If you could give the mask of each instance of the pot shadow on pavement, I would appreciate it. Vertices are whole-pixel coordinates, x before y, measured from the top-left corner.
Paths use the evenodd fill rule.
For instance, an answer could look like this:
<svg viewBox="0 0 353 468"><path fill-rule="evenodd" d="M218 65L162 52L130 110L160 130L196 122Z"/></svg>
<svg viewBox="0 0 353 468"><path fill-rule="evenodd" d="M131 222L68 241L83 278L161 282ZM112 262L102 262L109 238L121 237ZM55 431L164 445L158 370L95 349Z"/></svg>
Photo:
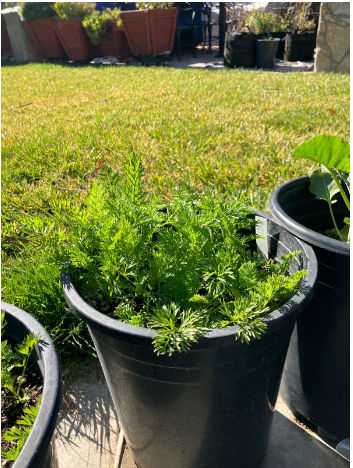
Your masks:
<svg viewBox="0 0 353 468"><path fill-rule="evenodd" d="M349 462L335 451L331 446L305 426L297 421L280 397L279 396L274 414L269 444L266 456L260 468L296 468L300 467L311 468L348 468Z"/></svg>
<svg viewBox="0 0 353 468"><path fill-rule="evenodd" d="M78 468L89 468L112 467L119 434L119 426L117 414L115 409L97 359L79 370L78 376L71 382L64 386L62 407L54 434L55 442L55 468L67 468L71 466Z"/></svg>

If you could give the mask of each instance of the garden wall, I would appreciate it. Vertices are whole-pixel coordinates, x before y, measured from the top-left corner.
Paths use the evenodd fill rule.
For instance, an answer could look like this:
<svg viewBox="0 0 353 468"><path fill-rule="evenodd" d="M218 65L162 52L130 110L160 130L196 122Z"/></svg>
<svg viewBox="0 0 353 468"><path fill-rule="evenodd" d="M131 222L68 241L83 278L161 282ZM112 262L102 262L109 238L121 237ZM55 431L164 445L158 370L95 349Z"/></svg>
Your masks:
<svg viewBox="0 0 353 468"><path fill-rule="evenodd" d="M350 2L321 2L320 15L317 37L315 63L314 70L317 72L334 72L349 73L350 69Z"/></svg>

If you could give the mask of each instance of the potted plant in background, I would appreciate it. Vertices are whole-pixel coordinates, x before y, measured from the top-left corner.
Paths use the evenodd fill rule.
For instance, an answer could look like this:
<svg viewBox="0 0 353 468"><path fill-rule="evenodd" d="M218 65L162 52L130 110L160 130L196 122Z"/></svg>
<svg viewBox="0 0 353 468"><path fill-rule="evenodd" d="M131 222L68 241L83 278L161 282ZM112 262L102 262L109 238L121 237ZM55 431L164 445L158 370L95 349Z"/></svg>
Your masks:
<svg viewBox="0 0 353 468"><path fill-rule="evenodd" d="M82 25L92 44L99 47L100 51L103 56L114 56L123 58L131 55L131 54L125 34L122 28L122 23L120 17L120 10L116 8L112 10L107 8L102 11L96 11L96 10L84 18Z"/></svg>
<svg viewBox="0 0 353 468"><path fill-rule="evenodd" d="M21 7L21 15L25 21L24 22L27 32L43 58L61 58L65 57L65 52L58 38L54 28L55 22L53 18L55 16L55 12L52 7L55 3L39 2L24 2Z"/></svg>
<svg viewBox="0 0 353 468"><path fill-rule="evenodd" d="M289 61L308 61L313 59L316 42L316 35L317 23L314 18L311 6L311 2L297 2L288 9L287 21L288 19L288 31L285 38L284 60Z"/></svg>
<svg viewBox="0 0 353 468"><path fill-rule="evenodd" d="M272 34L280 29L283 25L283 21L280 15L273 13L268 13L259 8L253 11L247 18L245 24L249 31L258 35L256 41L256 66L259 68L274 68L275 63L280 40L280 38L272 36Z"/></svg>
<svg viewBox="0 0 353 468"><path fill-rule="evenodd" d="M268 216L248 210L242 197L228 201L222 196L209 191L202 195L190 189L177 192L170 205L157 195L146 193L142 182L143 172L140 158L132 152L124 177L103 165L101 180L95 183L87 202L87 209L73 220L74 234L62 247L67 259L62 275L62 285L66 300L72 311L86 322L94 343L127 441L137 465L143 467L164 468L168 458L168 468L187 466L219 467L224 466L258 466L265 453L285 355L296 317L309 302L316 280L316 260L311 249L289 234Z"/></svg>
<svg viewBox="0 0 353 468"><path fill-rule="evenodd" d="M1 371L2 403L2 466L8 466L5 461L13 462L13 468L28 467L35 467L42 468L50 466L51 454L51 440L55 427L61 400L61 384L60 371L57 356L51 339L40 323L30 315L14 306L1 302L2 316Z"/></svg>
<svg viewBox="0 0 353 468"><path fill-rule="evenodd" d="M53 7L59 19L55 25L55 29L69 59L75 61L86 60L96 56L97 50L90 42L82 26L82 20L93 12L95 7L95 3L85 2L56 2Z"/></svg>
<svg viewBox="0 0 353 468"><path fill-rule="evenodd" d="M149 2L145 3L137 2L138 11L127 11L121 12L121 17L128 42L131 51L134 56L156 56L171 53L173 48L178 10L176 7L172 7L173 3L161 2Z"/></svg>
<svg viewBox="0 0 353 468"><path fill-rule="evenodd" d="M343 439L349 436L350 413L349 408L350 388L349 383L350 367L349 362L350 338L349 328L350 320L350 285L349 281L350 267L349 226L349 189L350 153L349 144L337 136L320 135L299 146L292 154L294 158L305 158L322 165L309 177L303 177L286 183L275 190L270 200L270 209L275 219L294 235L310 244L314 250L318 260L318 282L317 291L310 306L299 319L292 336L282 381L281 393L287 404L294 414L312 424L324 435L336 440Z"/></svg>
<svg viewBox="0 0 353 468"><path fill-rule="evenodd" d="M260 68L273 68L277 57L280 44L282 44L284 37L284 30L286 27L286 21L281 15L274 13L266 13L261 7L249 12L242 13L237 20L235 28L232 33L227 33L225 52L225 64L229 66L243 66L249 68L254 68L256 64Z"/></svg>

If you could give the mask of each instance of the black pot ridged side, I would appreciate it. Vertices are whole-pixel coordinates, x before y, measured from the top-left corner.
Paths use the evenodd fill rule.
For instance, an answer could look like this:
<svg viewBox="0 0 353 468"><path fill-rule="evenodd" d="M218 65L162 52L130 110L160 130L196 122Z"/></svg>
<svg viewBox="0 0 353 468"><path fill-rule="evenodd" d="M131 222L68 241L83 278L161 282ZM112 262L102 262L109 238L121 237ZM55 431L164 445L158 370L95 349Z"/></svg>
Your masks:
<svg viewBox="0 0 353 468"><path fill-rule="evenodd" d="M289 33L286 34L284 50L284 60L289 61L308 61L313 60L315 47L316 47L316 32L312 31L313 32L305 32L301 34L297 34Z"/></svg>
<svg viewBox="0 0 353 468"><path fill-rule="evenodd" d="M281 40L277 39L273 40L256 40L256 64L257 68L274 68L276 59L277 52L280 41Z"/></svg>
<svg viewBox="0 0 353 468"><path fill-rule="evenodd" d="M272 32L274 33L270 33L271 37L280 39L280 40L277 51L276 58L282 60L283 60L284 54L285 39L286 33L284 32Z"/></svg>
<svg viewBox="0 0 353 468"><path fill-rule="evenodd" d="M267 234L261 245L274 256L278 257L291 250L300 250L294 269L306 268L311 271L304 281L304 292L299 292L286 304L266 317L268 330L261 340L254 340L249 346L233 339L237 327L215 330L206 335L187 353L159 357L153 352L152 338L157 335L153 330L132 326L107 317L91 307L78 295L67 273L62 272L62 285L66 300L72 311L86 322L95 345L128 445L139 468L165 468L167 459L168 468L232 468L236 467L249 468L258 467L265 455L269 437L273 413L290 336L297 316L309 304L316 281L316 259L311 248L295 238L266 215L259 215Z"/></svg>
<svg viewBox="0 0 353 468"><path fill-rule="evenodd" d="M17 344L22 341L24 337L30 333L40 335L41 340L32 353L31 358L36 365L43 378L43 384L42 399L39 411L29 436L16 461L13 465L13 468L44 468L50 466L51 452L50 442L54 431L61 402L61 378L60 369L56 352L53 344L48 334L38 321L28 314L19 308L1 301L1 308L5 313L6 328L5 329L5 337L12 343Z"/></svg>
<svg viewBox="0 0 353 468"><path fill-rule="evenodd" d="M255 42L257 37L255 34L249 33L226 32L225 40L224 55L224 64L230 68L239 67L250 68L254 68L256 63L256 54L255 49L256 45Z"/></svg>
<svg viewBox="0 0 353 468"><path fill-rule="evenodd" d="M295 414L318 426L319 430L335 439L342 439L349 436L350 397L350 319L349 315L350 287L350 245L318 233L332 227L331 219L326 202L318 200L309 192L309 177L303 177L289 182L276 189L270 200L270 209L275 219L293 234L309 243L314 250L318 261L318 282L317 289L310 307L298 320L290 344L282 381L281 393L285 401ZM342 201L335 206L339 226L348 214Z"/></svg>

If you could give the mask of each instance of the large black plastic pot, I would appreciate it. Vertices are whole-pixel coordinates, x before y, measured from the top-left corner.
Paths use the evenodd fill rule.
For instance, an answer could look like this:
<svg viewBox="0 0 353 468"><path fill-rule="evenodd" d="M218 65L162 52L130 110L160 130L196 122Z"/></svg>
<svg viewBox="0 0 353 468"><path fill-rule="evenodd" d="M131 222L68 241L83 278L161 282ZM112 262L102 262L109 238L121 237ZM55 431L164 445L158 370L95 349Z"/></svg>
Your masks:
<svg viewBox="0 0 353 468"><path fill-rule="evenodd" d="M96 348L128 445L139 468L211 468L258 467L265 456L276 399L290 336L297 316L309 304L316 281L317 269L316 258L311 248L290 234L267 215L257 214L260 224L258 228L264 239L258 239L258 248L267 255L277 258L290 251L300 250L292 271L304 268L310 271L304 280L303 291L296 293L290 301L266 317L267 333L259 340L253 340L248 346L233 339L237 327L214 330L206 335L187 353L158 357L153 350L152 340L156 335L153 330L132 326L113 319L90 307L77 293L68 274L63 271L61 280L66 300L72 311L86 322Z"/></svg>
<svg viewBox="0 0 353 468"><path fill-rule="evenodd" d="M272 40L264 39L258 39L256 42L256 62L257 68L274 68L277 52L279 46L280 40L279 38L276 38Z"/></svg>
<svg viewBox="0 0 353 468"><path fill-rule="evenodd" d="M8 339L10 343L17 344L22 341L24 337L30 333L33 333L41 337L40 341L32 353L31 358L34 362L43 378L43 383L42 398L38 414L33 425L30 433L16 461L13 465L13 468L45 468L50 466L52 454L50 442L54 431L61 402L61 381L60 370L57 355L53 344L48 334L38 321L28 314L19 308L1 301L1 308L5 313L5 320L7 324L5 330L5 339Z"/></svg>
<svg viewBox="0 0 353 468"><path fill-rule="evenodd" d="M275 190L270 200L270 209L275 219L291 233L304 240L312 246L318 259L318 285L313 301L305 313L300 316L291 339L282 381L281 392L283 398L294 413L312 423L323 433L337 439L342 439L349 436L349 398L350 394L349 385L350 366L349 361L349 348L350 330L349 307L350 245L319 233L333 226L326 201L316 200L309 190L309 177L303 177L286 183ZM343 203L334 204L339 226L345 216L349 216Z"/></svg>
<svg viewBox="0 0 353 468"><path fill-rule="evenodd" d="M287 33L285 38L284 55L284 60L289 61L308 61L313 60L314 52L316 45L316 31L308 31L300 34L292 33Z"/></svg>
<svg viewBox="0 0 353 468"><path fill-rule="evenodd" d="M232 68L237 67L254 68L256 63L256 58L255 47L256 35L251 33L247 33L229 32L227 30L225 37L224 58L224 62L225 66Z"/></svg>
<svg viewBox="0 0 353 468"><path fill-rule="evenodd" d="M280 40L277 51L276 58L283 60L284 54L285 39L286 33L284 32L271 32L270 34L272 38L277 38Z"/></svg>

